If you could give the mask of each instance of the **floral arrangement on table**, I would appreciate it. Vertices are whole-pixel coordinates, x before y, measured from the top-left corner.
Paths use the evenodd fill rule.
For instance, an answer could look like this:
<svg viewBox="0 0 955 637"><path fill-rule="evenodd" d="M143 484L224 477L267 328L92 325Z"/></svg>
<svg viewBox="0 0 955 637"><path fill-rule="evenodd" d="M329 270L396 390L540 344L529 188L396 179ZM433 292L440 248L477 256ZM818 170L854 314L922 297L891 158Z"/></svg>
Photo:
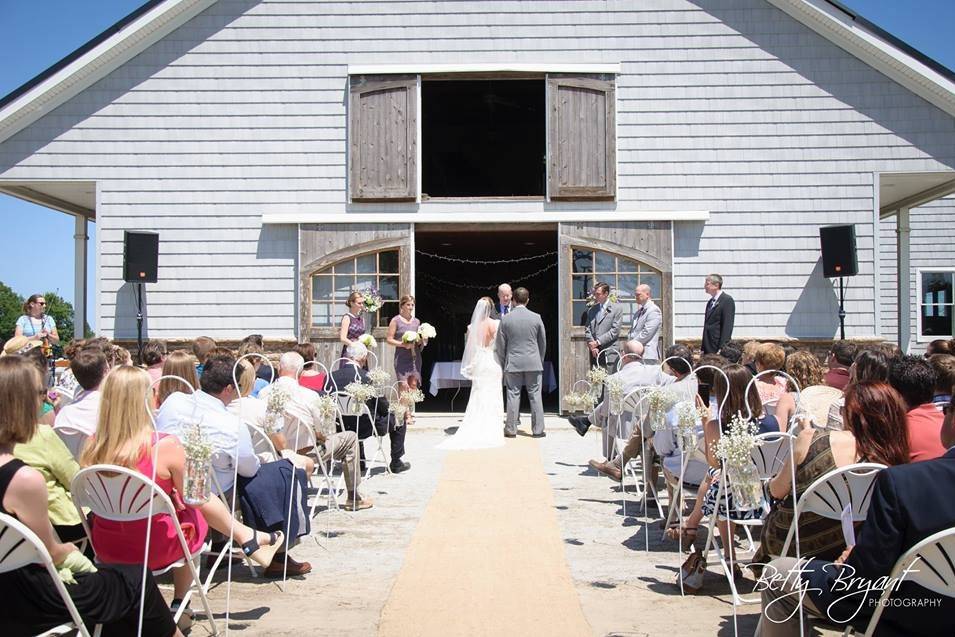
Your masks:
<svg viewBox="0 0 955 637"><path fill-rule="evenodd" d="M752 450L762 443L757 439L758 429L756 425L737 414L732 420L727 431L723 432L714 446L715 454L721 459L726 472L734 501L734 508L739 510L754 509L763 504L763 491L761 481L751 457Z"/></svg>
<svg viewBox="0 0 955 637"><path fill-rule="evenodd" d="M611 415L617 416L623 413L623 409L624 390L621 381L617 378L612 376L608 376L604 383L609 399L609 408Z"/></svg>
<svg viewBox="0 0 955 637"><path fill-rule="evenodd" d="M207 502L211 493L210 464L213 448L210 442L202 435L200 422L196 420L185 424L182 442L186 458L183 480L183 501L189 506L198 506Z"/></svg>
<svg viewBox="0 0 955 637"><path fill-rule="evenodd" d="M369 287L358 291L363 295L363 308L365 312L372 313L376 312L381 308L383 301L381 296L377 288L373 286Z"/></svg>
<svg viewBox="0 0 955 637"><path fill-rule="evenodd" d="M666 426L666 415L679 401L679 397L671 390L660 387L651 390L647 397L648 407L648 412L647 416L652 430L657 431L663 430Z"/></svg>
<svg viewBox="0 0 955 637"><path fill-rule="evenodd" d="M280 431L284 428L284 414L286 405L291 398L290 392L286 389L276 385L271 385L266 402L266 410L263 424L266 430L271 433L276 433Z"/></svg>
<svg viewBox="0 0 955 637"><path fill-rule="evenodd" d="M586 298L586 303L587 307L592 307L597 304L596 299L594 295L594 290L591 291ZM617 293L615 289L611 288L608 298L609 303L617 303L618 299Z"/></svg>
<svg viewBox="0 0 955 637"><path fill-rule="evenodd" d="M360 415L367 401L376 396L376 389L370 384L365 384L357 381L348 384L345 388L345 392L350 398L348 405L351 415Z"/></svg>
<svg viewBox="0 0 955 637"><path fill-rule="evenodd" d="M593 410L597 400L593 393L589 392L574 392L564 395L563 400L569 410L573 412L588 412Z"/></svg>
<svg viewBox="0 0 955 637"><path fill-rule="evenodd" d="M327 437L335 433L335 424L337 412L337 398L332 394L325 394L315 398L313 404L318 414L318 421L317 425L320 431Z"/></svg>
<svg viewBox="0 0 955 637"><path fill-rule="evenodd" d="M362 344L370 351L377 347L377 342L375 338L369 333L365 333L358 338L358 342Z"/></svg>
<svg viewBox="0 0 955 637"><path fill-rule="evenodd" d="M381 367L377 367L368 372L368 377L371 384L375 389L377 398L383 396L385 389L390 385L391 377L387 371Z"/></svg>
<svg viewBox="0 0 955 637"><path fill-rule="evenodd" d="M431 339L436 337L436 330L430 323L422 323L419 327L417 331L408 331L403 334L402 338L402 342L415 344L419 343L424 339Z"/></svg>

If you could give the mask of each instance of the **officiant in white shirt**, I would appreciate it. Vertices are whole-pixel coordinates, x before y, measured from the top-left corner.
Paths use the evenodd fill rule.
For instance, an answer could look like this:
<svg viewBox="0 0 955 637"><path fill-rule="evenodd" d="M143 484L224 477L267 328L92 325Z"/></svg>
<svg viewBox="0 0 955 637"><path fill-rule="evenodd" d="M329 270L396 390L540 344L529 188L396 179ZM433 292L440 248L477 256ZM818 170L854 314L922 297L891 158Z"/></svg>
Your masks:
<svg viewBox="0 0 955 637"><path fill-rule="evenodd" d="M644 347L643 361L647 364L660 363L660 341L663 318L662 311L651 299L651 288L645 284L641 284L636 287L635 294L638 308L634 316L627 340L638 340Z"/></svg>

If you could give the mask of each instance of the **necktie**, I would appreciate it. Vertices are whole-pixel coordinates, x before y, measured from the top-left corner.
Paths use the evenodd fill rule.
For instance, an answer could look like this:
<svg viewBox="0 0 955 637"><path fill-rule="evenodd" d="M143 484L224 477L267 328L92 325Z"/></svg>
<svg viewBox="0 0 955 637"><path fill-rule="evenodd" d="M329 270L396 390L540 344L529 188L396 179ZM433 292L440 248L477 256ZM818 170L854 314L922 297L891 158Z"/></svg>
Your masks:
<svg viewBox="0 0 955 637"><path fill-rule="evenodd" d="M639 320L644 314L646 310L645 306L644 306L639 309L639 310L636 316L636 319Z"/></svg>
<svg viewBox="0 0 955 637"><path fill-rule="evenodd" d="M711 311L715 306L716 302L716 297L712 297L708 303L707 309L707 313Z"/></svg>
<svg viewBox="0 0 955 637"><path fill-rule="evenodd" d="M503 316L507 314L509 309L508 306L504 305L502 305L501 308L501 315Z"/></svg>

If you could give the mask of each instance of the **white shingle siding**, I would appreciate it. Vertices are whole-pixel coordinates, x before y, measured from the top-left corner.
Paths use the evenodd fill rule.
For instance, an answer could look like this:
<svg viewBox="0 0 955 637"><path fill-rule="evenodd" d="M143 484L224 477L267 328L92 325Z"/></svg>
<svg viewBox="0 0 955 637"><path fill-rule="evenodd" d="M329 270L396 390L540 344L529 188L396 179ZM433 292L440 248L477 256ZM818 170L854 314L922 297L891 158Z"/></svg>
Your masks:
<svg viewBox="0 0 955 637"><path fill-rule="evenodd" d="M912 335L911 352L922 353L933 337L918 337L917 318L919 312L917 292L917 270L955 270L955 195L930 203L910 211L910 258L911 312L909 319ZM897 283L897 251L896 216L882 219L880 252L881 258L881 298L883 335L888 340L896 340L898 336Z"/></svg>
<svg viewBox="0 0 955 637"><path fill-rule="evenodd" d="M737 335L833 336L833 288L819 273L818 225L857 223L860 271L848 287L848 336L874 335L873 172L946 169L955 166L955 120L761 0L534 2L319 2L222 0L97 84L0 145L0 178L97 180L100 194L97 209L102 256L98 327L112 333L121 275L122 228L161 231L161 282L148 286L150 336L192 336L205 331L232 338L253 332L285 337L295 335L297 235L292 227L260 227L264 213L343 212L346 201L346 76L348 64L525 62L530 63L621 63L617 86L618 200L629 209L712 211L708 223L675 222L674 292L675 338L699 336L703 305L702 278L709 271L721 271L738 307ZM131 336L125 317L115 335Z"/></svg>

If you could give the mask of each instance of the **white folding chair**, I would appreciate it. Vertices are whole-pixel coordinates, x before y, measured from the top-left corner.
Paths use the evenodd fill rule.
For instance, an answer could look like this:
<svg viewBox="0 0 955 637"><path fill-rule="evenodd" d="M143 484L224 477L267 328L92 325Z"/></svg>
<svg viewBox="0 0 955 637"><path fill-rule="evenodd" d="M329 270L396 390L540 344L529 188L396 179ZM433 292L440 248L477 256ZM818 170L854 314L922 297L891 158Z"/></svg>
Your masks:
<svg viewBox="0 0 955 637"><path fill-rule="evenodd" d="M84 447L89 436L87 433L71 427L62 426L60 427L54 427L54 431L57 435L64 443L74 458L78 461Z"/></svg>
<svg viewBox="0 0 955 637"><path fill-rule="evenodd" d="M65 586L59 576L48 551L40 539L25 525L14 517L0 513L0 573L6 573L33 564L43 565L49 575L72 620L43 633L40 637L76 630L83 637L91 637ZM97 625L94 630L94 636L98 637L101 631L101 626Z"/></svg>
<svg viewBox="0 0 955 637"><path fill-rule="evenodd" d="M253 450L256 455L265 462L271 462L279 460L282 456L277 451L274 445L268 435L260 427L248 422L244 422L249 431L252 442Z"/></svg>
<svg viewBox="0 0 955 637"><path fill-rule="evenodd" d="M935 533L915 544L898 559L886 581L891 582L899 581L904 576L904 580L918 585L940 595L948 597L955 597L955 535L955 527ZM873 637L884 609L887 605L895 586L890 585L885 588L865 631L865 637ZM853 634L854 630L850 627L845 630L845 635ZM923 564L925 568L913 568Z"/></svg>
<svg viewBox="0 0 955 637"><path fill-rule="evenodd" d="M634 427L640 430L641 442L641 452L638 465L638 458L632 458L627 462L621 464L621 490L623 511L626 517L626 479L628 475L632 478L639 499L643 500L644 512L646 514L646 498L648 489L656 500L660 518L664 517L655 486L650 476L652 469L652 462L646 462L649 454L644 428L646 414L643 408L644 401L651 392L656 388L652 386L639 387L623 397L623 413L630 413L631 432ZM622 453L630 438L626 430L623 415L617 415L612 445L612 457Z"/></svg>
<svg viewBox="0 0 955 637"><path fill-rule="evenodd" d="M80 470L71 482L71 494L77 511L95 554L97 549L86 516L82 513L85 506L95 515L112 521L123 522L147 519L151 507L153 515L168 514L175 525L178 541L184 557L162 568L153 571L153 575L160 575L175 567L186 566L192 577L193 583L173 618L177 623L186 609L193 591L197 592L200 598L213 634L217 636L218 630L207 597L207 591L200 578L197 567L199 557L203 551L209 550L208 542L196 552L190 552L170 498L155 482L136 471L114 465L98 464Z"/></svg>

